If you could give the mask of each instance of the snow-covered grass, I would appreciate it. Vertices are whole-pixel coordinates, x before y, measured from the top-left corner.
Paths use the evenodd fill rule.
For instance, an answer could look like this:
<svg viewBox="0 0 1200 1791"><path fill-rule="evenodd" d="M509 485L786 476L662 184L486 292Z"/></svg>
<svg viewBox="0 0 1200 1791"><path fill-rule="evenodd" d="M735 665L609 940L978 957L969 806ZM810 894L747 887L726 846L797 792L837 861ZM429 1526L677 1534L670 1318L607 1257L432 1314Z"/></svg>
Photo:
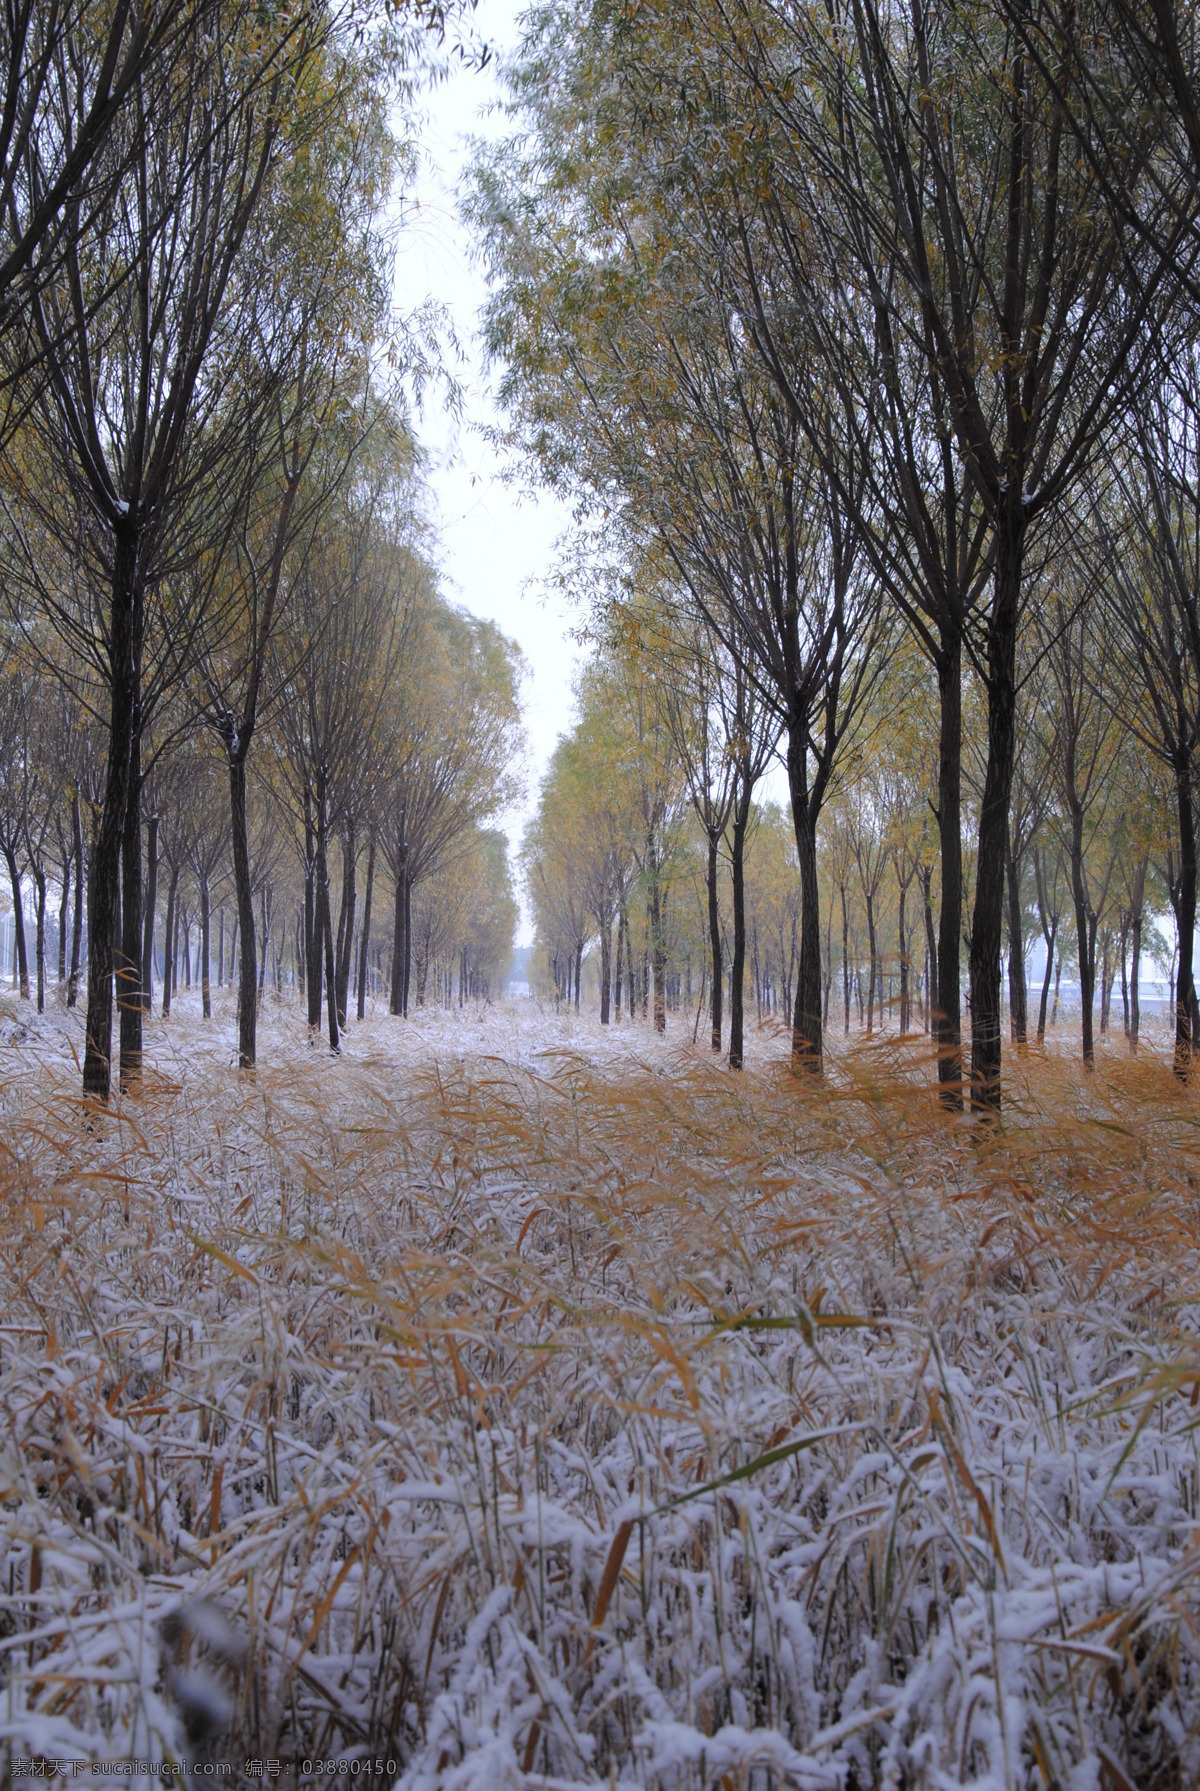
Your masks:
<svg viewBox="0 0 1200 1791"><path fill-rule="evenodd" d="M225 997L207 1027L191 1006L151 1029L144 1092L89 1128L76 1097L74 1016L0 1016L4 1209L0 1237L0 1735L11 1759L188 1758L244 1761L392 1761L404 1791L486 1791L509 1786L822 1788L1001 1786L1188 1791L1200 1781L1200 1286L1197 1103L1157 1061L1107 1056L1087 1082L1064 1056L1013 1065L1005 1124L987 1131L938 1110L922 1046L882 1042L841 1053L821 1091L790 1075L776 1042L742 1078L712 1063L680 1021L662 1042L639 1026L612 1032L531 1005L366 1022L339 1061L308 1045L295 1011L270 1007L256 1079L230 1071L231 1015Z"/></svg>

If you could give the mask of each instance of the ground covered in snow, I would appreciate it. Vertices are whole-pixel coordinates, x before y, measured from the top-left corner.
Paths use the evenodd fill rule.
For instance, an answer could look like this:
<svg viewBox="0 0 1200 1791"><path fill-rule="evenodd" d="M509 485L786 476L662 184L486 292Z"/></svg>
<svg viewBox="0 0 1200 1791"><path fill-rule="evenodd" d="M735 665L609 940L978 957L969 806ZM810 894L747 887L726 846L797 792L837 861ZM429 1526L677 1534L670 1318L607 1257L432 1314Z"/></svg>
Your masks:
<svg viewBox="0 0 1200 1791"><path fill-rule="evenodd" d="M297 1012L268 1005L256 1078L231 1071L232 1017L224 994L209 1024L191 1006L151 1028L144 1091L90 1128L77 1100L77 1017L0 1003L0 1743L11 1770L39 1755L92 1784L100 1761L231 1762L234 1784L278 1760L284 1783L355 1776L419 1791L541 1786L830 1791L970 1787L1188 1791L1200 1781L1200 1213L1196 1096L1178 1091L1159 1056L1107 1056L1087 1083L1063 1054L1014 1066L1004 1126L985 1132L936 1108L924 1046L886 1040L837 1055L822 1090L791 1077L779 1041L752 1030L750 1070L738 1078L693 1048L682 1020L663 1039L522 1005L365 1022L338 1061L308 1044Z"/></svg>

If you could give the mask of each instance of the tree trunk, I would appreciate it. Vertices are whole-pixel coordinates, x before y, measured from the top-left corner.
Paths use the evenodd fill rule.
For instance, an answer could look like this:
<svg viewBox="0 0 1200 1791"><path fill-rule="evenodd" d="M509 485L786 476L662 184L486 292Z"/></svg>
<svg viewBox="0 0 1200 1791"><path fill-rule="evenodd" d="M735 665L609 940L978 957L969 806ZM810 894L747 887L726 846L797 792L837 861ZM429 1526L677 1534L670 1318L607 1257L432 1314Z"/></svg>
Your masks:
<svg viewBox="0 0 1200 1791"><path fill-rule="evenodd" d="M1197 894L1197 859L1191 759L1189 755L1176 765L1176 789L1180 846L1180 870L1176 890L1172 892L1179 937L1179 951L1175 991L1175 1030L1174 1073L1182 1080L1188 1079L1192 1049L1193 960Z"/></svg>
<svg viewBox="0 0 1200 1791"><path fill-rule="evenodd" d="M147 823L147 851L146 886L141 963L141 989L143 1010L148 1015L152 1009L154 935L157 899L159 818L156 812L150 816Z"/></svg>
<svg viewBox="0 0 1200 1791"><path fill-rule="evenodd" d="M343 878L338 930L339 946L337 969L337 1002L340 1027L345 1030L348 1002L349 982L352 959L357 896L356 885L356 846L353 828L349 828L343 841Z"/></svg>
<svg viewBox="0 0 1200 1791"><path fill-rule="evenodd" d="M1005 856L1015 740L1016 644L1025 532L1021 492L1015 489L1007 507L997 515L993 602L988 634L987 686L988 698L988 754L978 828L977 877L969 956L972 1014L971 1099L977 1112L998 1113L1002 1101L1001 1080L1002 1049L1000 987Z"/></svg>
<svg viewBox="0 0 1200 1791"><path fill-rule="evenodd" d="M611 1006L611 921L603 916L600 921L600 1023L607 1026L610 1022Z"/></svg>
<svg viewBox="0 0 1200 1791"><path fill-rule="evenodd" d="M874 894L868 891L865 894L867 920L869 965L866 1030L869 1038L873 1035L876 991L878 978L878 958L877 937L874 913Z"/></svg>
<svg viewBox="0 0 1200 1791"><path fill-rule="evenodd" d="M574 975L575 982L574 989L574 1011L578 1015L580 1008L581 974L584 943L583 939L577 939L575 946ZM466 965L466 953L464 949L462 980L465 981ZM460 1006L461 1004L461 981L460 983Z"/></svg>
<svg viewBox="0 0 1200 1791"><path fill-rule="evenodd" d="M109 738L105 788L99 827L90 866L88 896L88 986L85 1047L82 1082L84 1099L107 1105L110 1096L115 922L122 837L125 825L137 700L138 646L140 601L137 589L137 537L133 530L116 537L110 625L110 697Z"/></svg>
<svg viewBox="0 0 1200 1791"><path fill-rule="evenodd" d="M1010 847L1006 851L1006 876L1008 896L1008 925L1010 1016L1012 1038L1020 1047L1027 1043L1027 999L1020 891L1020 867Z"/></svg>
<svg viewBox="0 0 1200 1791"><path fill-rule="evenodd" d="M256 1063L257 975L253 895L248 848L245 751L240 749L229 762L231 830L236 912L230 947L230 976L232 981L236 943L240 933L242 944L238 965L238 1066L244 1070L252 1069Z"/></svg>
<svg viewBox="0 0 1200 1791"><path fill-rule="evenodd" d="M1046 1030L1048 999L1053 975L1057 929L1057 917L1054 917L1048 933L1043 929L1046 946L1046 963L1040 1000L1037 1033L1038 1045L1043 1045Z"/></svg>
<svg viewBox="0 0 1200 1791"><path fill-rule="evenodd" d="M211 1018L210 952L211 938L210 893L207 870L203 870L199 876L200 891L200 929L202 1014L205 1019Z"/></svg>
<svg viewBox="0 0 1200 1791"><path fill-rule="evenodd" d="M175 936L177 928L177 891L179 871L176 864L172 869L169 883L164 932L164 948L162 1013L165 1019L170 1013L174 976Z"/></svg>
<svg viewBox="0 0 1200 1791"><path fill-rule="evenodd" d="M932 942L931 877L925 883L926 923L936 986L932 1025L943 1105L953 1110L961 1109L963 1084L960 955L963 907L961 812L962 687L961 642L956 634L944 639L938 663L939 713L938 835L941 876L941 899L936 948Z"/></svg>
<svg viewBox="0 0 1200 1791"><path fill-rule="evenodd" d="M140 724L140 704L135 706L135 721L131 743L127 799L121 851L121 906L119 920L120 949L118 974L119 1046L120 1083L123 1091L135 1089L141 1078L143 1055L143 995L141 985L142 945L142 864Z"/></svg>
<svg viewBox="0 0 1200 1791"><path fill-rule="evenodd" d="M58 929L57 980L60 986L66 982L66 958L68 923L72 874L72 855L68 853L64 856Z"/></svg>
<svg viewBox="0 0 1200 1791"><path fill-rule="evenodd" d="M718 843L716 837L710 833L708 841L707 873L706 874L712 981L711 1000L711 1049L720 1054L722 1043L723 964L718 893Z"/></svg>
<svg viewBox="0 0 1200 1791"><path fill-rule="evenodd" d="M369 967L369 948L376 849L376 840L374 830L369 835L369 846L358 969L357 1003L356 1007L358 1020L362 1021L365 1016L365 1004Z"/></svg>
<svg viewBox="0 0 1200 1791"><path fill-rule="evenodd" d="M39 862L34 868L36 895L36 933L35 944L36 966L37 1010L39 1014L45 1012L45 936L46 880L44 868Z"/></svg>
<svg viewBox="0 0 1200 1791"><path fill-rule="evenodd" d="M906 924L907 885L901 883L898 910L898 942L900 958L900 1031L902 1036L908 1033L910 1017L910 972L908 942Z"/></svg>
<svg viewBox="0 0 1200 1791"><path fill-rule="evenodd" d="M625 951L629 934L629 920L625 914L625 895L622 891L616 909L616 975L613 979L613 1009L619 1024L621 1015L621 974L625 968ZM629 1001L630 1015L634 1006L634 991L630 982L629 989Z"/></svg>
<svg viewBox="0 0 1200 1791"><path fill-rule="evenodd" d="M823 1045L820 998L820 938L816 824L808 788L806 757L807 726L794 720L788 731L787 766L801 883L801 933L793 1018L792 1065L821 1072Z"/></svg>
<svg viewBox="0 0 1200 1791"><path fill-rule="evenodd" d="M412 963L412 879L411 872L406 862L403 881L404 927L404 947L402 995L402 1012L407 1019L409 1009ZM419 1005L424 1005L425 978L428 968L428 941L427 937L425 964L422 975L420 1000Z"/></svg>
<svg viewBox="0 0 1200 1791"><path fill-rule="evenodd" d="M746 950L744 863L745 838L750 809L750 792L746 788L739 798L733 821L731 846L734 937L730 993L730 1043L729 1062L731 1069L742 1070L744 1062L744 981Z"/></svg>
<svg viewBox="0 0 1200 1791"><path fill-rule="evenodd" d="M406 879L407 848L402 845L398 852L395 888L393 947L390 999L390 1013L401 1016L404 1012L406 973L409 952L409 944L407 932Z"/></svg>
<svg viewBox="0 0 1200 1791"><path fill-rule="evenodd" d="M1093 1004L1094 1000L1096 917L1088 904L1084 880L1083 853L1083 805L1075 798L1070 803L1071 815L1070 854L1072 887L1078 946L1081 1005L1082 1054L1085 1068L1092 1069L1094 1065ZM1068 777L1073 788L1073 779L1068 769Z"/></svg>
<svg viewBox="0 0 1200 1791"><path fill-rule="evenodd" d="M333 931L329 897L326 789L323 778L319 778L314 793L314 811L316 854L314 886L316 910L316 959L314 980L320 990L321 954L323 949L326 1005L330 1050L336 1053L339 1049L337 990Z"/></svg>
<svg viewBox="0 0 1200 1791"><path fill-rule="evenodd" d="M13 898L14 914L14 955L19 981L19 990L22 998L28 1000L30 996L30 985L21 891L21 881L15 850L5 845L4 854L9 872Z"/></svg>
<svg viewBox="0 0 1200 1791"><path fill-rule="evenodd" d="M851 985L849 951L848 905L845 881L839 885L840 893L842 921L842 953L844 1016L844 1036L848 1037L850 1030L851 996Z"/></svg>
<svg viewBox="0 0 1200 1791"><path fill-rule="evenodd" d="M83 907L85 884L88 880L85 867L81 809L77 791L72 798L72 823L75 846L76 871L71 956L67 1005L73 1010L77 1001L83 930Z"/></svg>

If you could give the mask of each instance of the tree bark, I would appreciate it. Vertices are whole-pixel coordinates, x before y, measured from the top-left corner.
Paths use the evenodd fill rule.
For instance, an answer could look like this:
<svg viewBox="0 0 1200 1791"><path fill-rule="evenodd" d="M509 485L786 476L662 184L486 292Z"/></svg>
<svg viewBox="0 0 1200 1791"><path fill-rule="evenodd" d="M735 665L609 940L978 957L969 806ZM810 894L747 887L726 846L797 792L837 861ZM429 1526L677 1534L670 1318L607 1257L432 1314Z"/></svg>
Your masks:
<svg viewBox="0 0 1200 1791"><path fill-rule="evenodd" d="M1000 1111L1002 1051L1000 987L1004 869L1015 740L1016 644L1025 532L1021 493L1018 488L997 515L993 601L988 633L987 687L988 701L988 754L978 828L977 877L969 956L972 1015L971 1097L975 1110L986 1115Z"/></svg>
<svg viewBox="0 0 1200 1791"><path fill-rule="evenodd" d="M36 897L35 923L36 929L35 947L36 965L37 1008L39 1015L45 1011L45 936L46 880L44 869L40 863L34 866Z"/></svg>
<svg viewBox="0 0 1200 1791"><path fill-rule="evenodd" d="M356 883L356 848L353 828L349 828L343 841L343 878L338 930L337 995L339 1025L344 1031L346 1024L350 973L352 957L357 896Z"/></svg>
<svg viewBox="0 0 1200 1791"><path fill-rule="evenodd" d="M404 928L405 950L403 969L403 1014L407 1018L409 1010L413 954L412 949L412 877L410 868L406 865L404 877ZM424 1005L424 973L422 979L420 1005ZM428 948L426 954L426 970L428 957Z"/></svg>
<svg viewBox="0 0 1200 1791"><path fill-rule="evenodd" d="M792 1065L820 1072L822 1065L823 1042L820 995L821 991L819 893L815 823L808 785L806 761L807 725L793 719L788 738L787 765L801 883L801 934L793 1018Z"/></svg>
<svg viewBox="0 0 1200 1791"><path fill-rule="evenodd" d="M1083 854L1083 805L1072 795L1070 802L1071 824L1070 862L1078 946L1081 1004L1082 1057L1086 1069L1094 1068L1094 1046L1093 1016L1095 973L1096 916L1088 903L1084 879ZM1072 792L1074 785L1070 767L1067 775Z"/></svg>
<svg viewBox="0 0 1200 1791"><path fill-rule="evenodd" d="M83 928L83 905L85 886L87 879L84 854L81 811L78 793L74 792L72 799L72 821L75 850L76 869L71 956L67 1002L68 1008L74 1009L77 1002Z"/></svg>
<svg viewBox="0 0 1200 1791"><path fill-rule="evenodd" d="M611 1016L611 921L602 918L600 925L600 1019L601 1025L609 1025Z"/></svg>
<svg viewBox="0 0 1200 1791"><path fill-rule="evenodd" d="M137 586L137 535L131 528L116 535L110 625L110 686L109 743L105 789L98 832L90 866L88 897L88 985L85 1048L82 1082L84 1099L106 1106L110 1096L115 922L121 849L128 802L132 747L136 720L140 597Z"/></svg>
<svg viewBox="0 0 1200 1791"><path fill-rule="evenodd" d="M65 984L66 979L68 916L69 911L72 876L72 857L69 852L64 858L58 929L57 978L59 985Z"/></svg>
<svg viewBox="0 0 1200 1791"><path fill-rule="evenodd" d="M162 1012L165 1019L170 1013L173 987L177 920L177 891L179 871L176 864L172 869L169 885L164 932L164 950Z"/></svg>
<svg viewBox="0 0 1200 1791"><path fill-rule="evenodd" d="M236 914L230 949L230 974L232 980L235 948L239 934L242 942L238 965L238 1066L244 1070L252 1069L256 1061L257 993L256 942L249 854L246 797L246 764L244 752L239 751L230 758L229 767L232 852L234 875Z"/></svg>
<svg viewBox="0 0 1200 1791"><path fill-rule="evenodd" d="M1192 1051L1193 960L1197 894L1197 857L1191 755L1178 759L1175 767L1180 849L1180 869L1176 887L1172 895L1179 937L1179 953L1176 977L1174 1071L1179 1080L1188 1080Z"/></svg>
<svg viewBox="0 0 1200 1791"><path fill-rule="evenodd" d="M744 865L745 840L750 808L750 792L746 790L740 795L733 819L731 846L733 911L733 955L731 969L730 1004L730 1043L729 1062L732 1069L742 1070L744 1063L744 982L746 951L746 931Z"/></svg>
<svg viewBox="0 0 1200 1791"><path fill-rule="evenodd" d="M358 1021L362 1021L365 1016L365 1004L369 967L369 948L376 850L376 840L374 830L369 835L369 845L358 968L357 1001L356 1008Z"/></svg>
<svg viewBox="0 0 1200 1791"><path fill-rule="evenodd" d="M941 897L936 950L933 946L929 879L925 886L927 928L936 983L936 995L932 1023L942 1103L951 1110L962 1109L963 1093L960 945L962 930L962 842L961 821L962 679L960 638L944 636L937 668L939 695L939 770L937 814L941 879Z"/></svg>
<svg viewBox="0 0 1200 1791"><path fill-rule="evenodd" d="M718 843L716 837L710 833L708 843L707 871L706 875L712 982L711 999L711 1049L719 1055L722 1045L723 964L718 893Z"/></svg>
<svg viewBox="0 0 1200 1791"><path fill-rule="evenodd" d="M157 896L159 816L153 813L147 821L147 847L146 886L141 963L141 989L143 1011L148 1014L152 1011L153 954Z"/></svg>
<svg viewBox="0 0 1200 1791"><path fill-rule="evenodd" d="M123 1091L135 1090L141 1078L143 1055L143 998L141 984L142 944L142 834L140 812L142 783L140 757L140 702L136 707L121 854L121 905L119 919L120 949L118 971L119 1051L120 1084Z"/></svg>
<svg viewBox="0 0 1200 1791"><path fill-rule="evenodd" d="M406 848L400 848L395 888L394 928L390 1006L390 1013L401 1016L404 1012L406 973L409 951L407 928L406 885Z"/></svg>
<svg viewBox="0 0 1200 1791"><path fill-rule="evenodd" d="M14 952L19 981L19 990L22 998L28 1000L30 996L30 987L26 940L21 893L21 881L15 850L6 845L3 850L9 872L13 898L14 914Z"/></svg>
<svg viewBox="0 0 1200 1791"><path fill-rule="evenodd" d="M1027 999L1020 891L1020 868L1011 849L1011 843L1006 851L1006 878L1008 898L1008 921L1010 1020L1012 1038L1020 1047L1027 1043Z"/></svg>

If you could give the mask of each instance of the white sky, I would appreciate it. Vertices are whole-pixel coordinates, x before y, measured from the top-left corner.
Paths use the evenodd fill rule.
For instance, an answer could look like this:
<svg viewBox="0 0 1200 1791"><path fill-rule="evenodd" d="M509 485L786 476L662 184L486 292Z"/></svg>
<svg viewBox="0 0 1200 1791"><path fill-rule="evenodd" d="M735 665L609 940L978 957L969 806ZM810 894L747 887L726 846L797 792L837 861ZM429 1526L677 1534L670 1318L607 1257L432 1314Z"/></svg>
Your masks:
<svg viewBox="0 0 1200 1791"><path fill-rule="evenodd" d="M418 434L429 456L428 477L439 535L439 562L445 596L495 623L519 645L528 669L523 693L528 749L526 800L501 819L514 847L536 800L538 782L559 737L573 720L572 674L582 651L569 635L578 618L547 582L557 540L570 525L569 511L549 492L529 493L527 476L515 487L504 476L518 470L485 439L482 429L499 419L476 325L487 290L482 271L473 261L470 236L457 213L457 190L471 159L467 138L498 135L504 119L485 114L500 92L494 59L482 72L454 60L449 78L423 98L418 180L405 196L406 225L401 234L396 265L396 303L407 310L430 296L446 309L464 357L455 370L465 396L459 424L431 400L418 422ZM519 40L517 0L481 0L472 20L472 30L503 54ZM523 915L517 944L532 940L528 916Z"/></svg>

